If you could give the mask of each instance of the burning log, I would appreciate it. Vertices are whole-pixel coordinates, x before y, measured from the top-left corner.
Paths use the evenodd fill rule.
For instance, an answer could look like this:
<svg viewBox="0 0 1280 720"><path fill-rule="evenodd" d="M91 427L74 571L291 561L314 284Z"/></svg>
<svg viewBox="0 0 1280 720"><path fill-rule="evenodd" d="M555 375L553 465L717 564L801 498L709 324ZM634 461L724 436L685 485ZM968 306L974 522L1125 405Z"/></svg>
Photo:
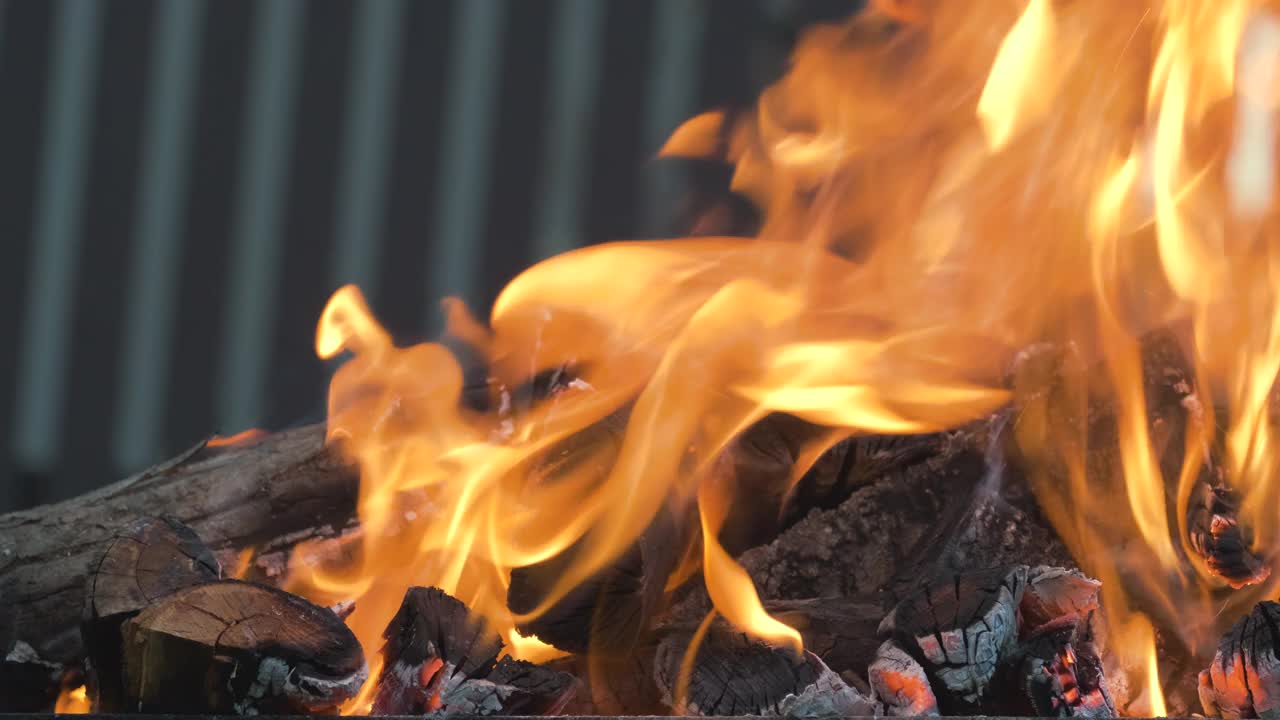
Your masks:
<svg viewBox="0 0 1280 720"><path fill-rule="evenodd" d="M333 612L275 588L230 579L191 586L176 592L123 623L125 700L129 707L144 712L192 713L281 714L336 713L340 705L357 693L368 675L360 642Z"/></svg>
<svg viewBox="0 0 1280 720"><path fill-rule="evenodd" d="M1103 675L1101 661L1092 637L1092 623L1087 621L1079 625L1059 626L1023 642L1011 658L1003 664L1000 695L1007 713L1043 717L1077 717L1106 718L1115 717L1116 711Z"/></svg>
<svg viewBox="0 0 1280 720"><path fill-rule="evenodd" d="M1209 571L1235 589L1264 582L1270 575L1272 568L1250 550L1251 538L1247 530L1238 521L1239 498L1234 491L1220 484L1211 483L1206 477L1209 473L1204 473L1193 488L1188 507L1188 530L1190 546L1205 561Z"/></svg>
<svg viewBox="0 0 1280 720"><path fill-rule="evenodd" d="M885 620L880 633L919 660L929 674L946 693L941 700L944 712L958 705L975 707L983 697L1001 659L1011 652L1017 639L1017 607L1027 583L1027 567L1013 567L983 571L924 586L915 594L903 600Z"/></svg>
<svg viewBox="0 0 1280 720"><path fill-rule="evenodd" d="M519 627L524 634L533 635L561 650L577 653L625 654L636 647L650 630L653 620L663 608L666 583L681 558L687 524L670 510L664 510L657 515L635 544L611 565L576 587L544 613ZM573 558L576 548L572 548L548 561L512 570L507 600L509 608L516 613L527 613L537 608Z"/></svg>
<svg viewBox="0 0 1280 720"><path fill-rule="evenodd" d="M1210 667L1200 673L1198 687L1200 700L1206 715L1234 720L1239 718L1272 717L1280 710L1280 603L1265 601L1256 605L1250 614L1235 624L1222 639Z"/></svg>
<svg viewBox="0 0 1280 720"><path fill-rule="evenodd" d="M679 714L703 716L765 715L785 715L795 717L815 717L833 714L874 716L875 704L844 681L811 652L799 654L754 640L717 619L698 643L696 633L671 633L659 643L654 665L654 680L663 695L663 702ZM687 667L687 684L681 684L681 674ZM696 653L691 660L685 656L690 652Z"/></svg>
<svg viewBox="0 0 1280 720"><path fill-rule="evenodd" d="M847 598L817 598L819 599L768 601L764 606L775 618L800 632L806 649L811 652L836 673L863 675L875 657L880 644L876 632L886 613L879 603L860 602Z"/></svg>
<svg viewBox="0 0 1280 720"><path fill-rule="evenodd" d="M115 537L91 571L86 586L85 609L81 631L87 655L89 696L95 699L94 707L101 712L121 712L128 709L123 697L124 683L122 664L122 627L124 623L157 601L185 587L219 579L220 569L212 554L191 529L173 518L145 518Z"/></svg>
<svg viewBox="0 0 1280 720"><path fill-rule="evenodd" d="M376 715L411 715L434 713L446 715L547 715L559 713L574 696L579 682L569 674L507 657L498 660L504 646L499 636L486 628L462 603L439 589L417 587L408 589L400 609L384 631L383 668L377 680L372 712Z"/></svg>
<svg viewBox="0 0 1280 720"><path fill-rule="evenodd" d="M116 539L116 530L150 514L172 517L191 526L218 554L233 557L244 548L268 549L283 554L303 540L335 536L353 521L357 480L355 473L325 447L323 427L316 425L283 432L241 444L207 447L204 443L138 475L89 494L62 503L0 516L0 612L0 624L11 623L17 638L29 644L46 662L77 663L83 652L79 630L85 583L90 567Z"/></svg>
<svg viewBox="0 0 1280 720"><path fill-rule="evenodd" d="M1115 712L1105 688L1089 623L1092 611L1097 608L1098 583L1075 572L1059 568L1013 566L963 574L928 583L898 604L885 620L880 631L885 640L869 670L870 683L890 714L923 714L936 707L946 713L996 713L1025 712L1027 707L1055 715L1090 715ZM1077 664L1078 653L1086 659Z"/></svg>

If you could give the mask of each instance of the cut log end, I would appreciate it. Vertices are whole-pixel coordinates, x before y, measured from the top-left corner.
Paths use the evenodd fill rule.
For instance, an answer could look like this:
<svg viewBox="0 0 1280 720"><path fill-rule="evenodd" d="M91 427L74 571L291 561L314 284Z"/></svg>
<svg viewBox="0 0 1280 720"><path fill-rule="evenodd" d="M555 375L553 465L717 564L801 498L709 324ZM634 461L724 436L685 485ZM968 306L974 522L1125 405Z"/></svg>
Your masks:
<svg viewBox="0 0 1280 720"><path fill-rule="evenodd" d="M92 565L86 582L84 610L81 631L87 658L89 695L99 712L120 712L128 709L124 696L122 625L150 605L180 589L218 579L220 570L215 558L194 531L175 518L141 518L109 542L98 561Z"/></svg>
<svg viewBox="0 0 1280 720"><path fill-rule="evenodd" d="M362 651L354 635L331 611L274 588L230 580L197 585L180 590L127 621L123 626L125 695L130 707L146 712L233 713L331 713L358 692L368 674Z"/></svg>

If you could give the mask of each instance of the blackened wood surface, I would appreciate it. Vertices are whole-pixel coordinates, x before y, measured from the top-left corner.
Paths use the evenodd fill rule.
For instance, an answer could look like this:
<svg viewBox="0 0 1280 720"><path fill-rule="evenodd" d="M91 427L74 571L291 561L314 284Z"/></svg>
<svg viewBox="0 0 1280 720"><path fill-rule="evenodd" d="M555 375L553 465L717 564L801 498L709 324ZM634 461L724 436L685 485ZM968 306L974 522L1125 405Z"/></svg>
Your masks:
<svg viewBox="0 0 1280 720"><path fill-rule="evenodd" d="M437 588L412 587L406 593L401 607L384 632L383 665L377 680L372 709L374 715L420 715L434 712L437 716L512 715L558 714L569 703L581 685L574 676L555 668L499 656L504 642L461 602Z"/></svg>
<svg viewBox="0 0 1280 720"><path fill-rule="evenodd" d="M158 600L184 587L218 579L220 571L217 561L193 530L172 518L145 518L124 529L107 545L100 560L92 566L86 585L84 615L81 632L87 658L89 696L94 699L96 711L124 711L129 708L123 701L122 644L121 628L124 622Z"/></svg>
<svg viewBox="0 0 1280 720"><path fill-rule="evenodd" d="M744 714L776 714L783 699L790 695L798 695L815 682L821 672L805 655L767 645L717 621L697 646L691 649L692 633L670 634L659 644L654 663L655 682L663 694L664 700L674 711L692 715L713 716ZM687 688L687 697L678 697L681 664L692 649L695 654Z"/></svg>
<svg viewBox="0 0 1280 720"><path fill-rule="evenodd" d="M1199 698L1206 714L1230 719L1273 715L1280 706L1280 603L1267 601L1257 604L1251 613L1240 621L1223 637L1210 667L1199 674Z"/></svg>
<svg viewBox="0 0 1280 720"><path fill-rule="evenodd" d="M181 589L127 621L123 626L125 691L127 706L146 712L222 713L335 713L341 704L357 694L367 674L363 651L355 636L332 611L275 588L227 579Z"/></svg>
<svg viewBox="0 0 1280 720"><path fill-rule="evenodd" d="M78 627L83 603L84 583L89 569L120 529L146 515L169 515L191 526L214 550L272 546L285 549L304 539L336 533L353 520L357 475L325 447L323 427L316 425L272 435L244 447L197 448L143 473L87 495L57 504L0 516L0 622L11 621L18 639L28 641L46 660L77 661L82 652Z"/></svg>

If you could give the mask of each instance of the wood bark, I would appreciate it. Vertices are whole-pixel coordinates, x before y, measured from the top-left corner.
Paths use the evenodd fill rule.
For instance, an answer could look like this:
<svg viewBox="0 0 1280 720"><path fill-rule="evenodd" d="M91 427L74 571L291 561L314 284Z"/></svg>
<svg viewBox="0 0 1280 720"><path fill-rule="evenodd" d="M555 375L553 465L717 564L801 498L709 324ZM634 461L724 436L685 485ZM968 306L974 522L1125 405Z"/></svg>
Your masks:
<svg viewBox="0 0 1280 720"><path fill-rule="evenodd" d="M270 435L242 445L211 447L203 443L158 466L92 493L56 504L0 516L0 624L14 628L15 639L30 644L44 660L66 663L78 662L83 652L79 630L86 577L90 567L122 528L145 516L168 515L192 527L225 561L246 547L278 557L303 540L337 536L353 522L357 484L357 474L325 446L323 426L313 425Z"/></svg>

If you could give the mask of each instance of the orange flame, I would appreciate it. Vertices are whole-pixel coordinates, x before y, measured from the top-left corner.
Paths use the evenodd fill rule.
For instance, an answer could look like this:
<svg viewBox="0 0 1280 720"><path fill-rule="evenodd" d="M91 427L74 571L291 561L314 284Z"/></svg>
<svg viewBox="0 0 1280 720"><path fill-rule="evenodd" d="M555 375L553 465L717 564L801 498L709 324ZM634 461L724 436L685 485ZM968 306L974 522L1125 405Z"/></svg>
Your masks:
<svg viewBox="0 0 1280 720"><path fill-rule="evenodd" d="M323 359L351 353L330 386L328 437L360 465L363 550L354 566L301 571L293 586L312 595L359 599L350 623L370 650L409 584L434 584L460 597L504 634L519 657L543 657L550 649L514 630L623 553L662 510L700 518L703 575L718 614L757 636L798 648L799 634L766 614L749 579L716 538L735 497L710 469L731 440L769 413L786 413L832 429L799 455L807 459L851 433L928 433L982 417L1010 400L1004 374L1022 350L1047 343L1064 350L1061 388L1018 419L1017 432L1045 510L1086 570L1104 581L1106 615L1123 665L1150 688L1148 713L1162 713L1152 623L1176 616L1192 649L1205 648L1231 618L1210 601L1220 583L1187 556L1184 513L1191 483L1209 459L1218 407L1226 420L1224 474L1243 497L1242 515L1260 548L1276 547L1277 454L1273 446L1273 388L1280 365L1280 251L1275 160L1280 69L1280 16L1273 0L993 0L975 5L938 0L878 0L869 14L812 29L800 40L790 72L762 95L753 114L738 120L704 113L676 132L663 154L703 156L728 144L734 188L764 210L765 224L756 238L710 238L610 244L572 252L532 267L501 292L486 328L449 303L451 334L475 348L487 364L494 387L520 387L550 368L570 367L578 381L547 401L486 412L463 403L463 368L441 344L395 347L353 286L335 292L318 324L315 350ZM1185 455L1175 483L1161 468L1166 439L1149 414L1138 339L1156 327L1176 330L1194 366L1200 410L1188 409ZM572 560L540 608L516 618L504 603L511 570L555 557L573 547ZM629 419L621 445L587 442L584 461L544 467L557 445L622 410ZM1096 396L1114 403L1119 456L1104 467L1094 460L1085 419ZM1275 579L1225 601L1238 609L1275 590Z"/></svg>
<svg viewBox="0 0 1280 720"><path fill-rule="evenodd" d="M82 685L74 688L64 687L61 691L55 705L55 714L88 714L91 710L91 704L87 696L86 687Z"/></svg>

